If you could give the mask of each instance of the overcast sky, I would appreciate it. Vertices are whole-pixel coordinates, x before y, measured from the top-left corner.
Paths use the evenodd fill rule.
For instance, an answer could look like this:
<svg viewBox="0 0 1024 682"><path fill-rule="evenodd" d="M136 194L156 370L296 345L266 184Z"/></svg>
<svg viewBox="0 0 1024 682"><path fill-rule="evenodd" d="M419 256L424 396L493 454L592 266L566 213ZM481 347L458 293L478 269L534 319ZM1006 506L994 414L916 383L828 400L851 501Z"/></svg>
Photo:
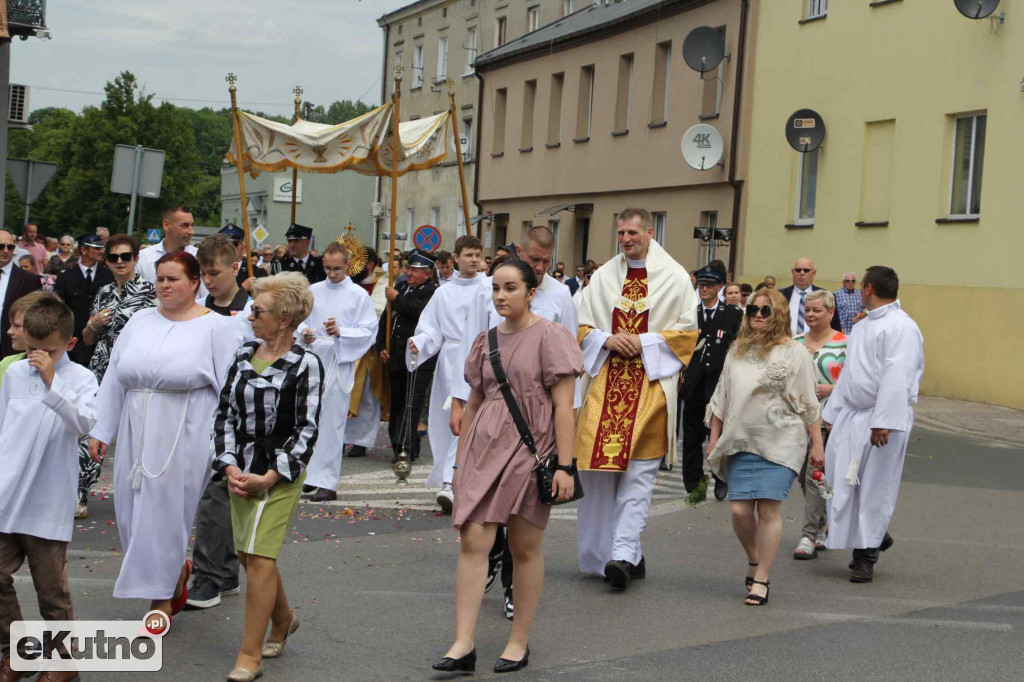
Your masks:
<svg viewBox="0 0 1024 682"><path fill-rule="evenodd" d="M383 31L375 24L380 15L411 3L407 0L190 0L52 0L47 3L47 23L53 38L48 40L13 41L11 51L11 81L32 86L31 109L59 105L76 111L103 101L103 85L125 69L134 73L147 92L191 108L228 106L230 102L225 77L229 71L237 74L240 106L288 116L293 110L291 89L301 84L305 100L326 105L336 100L361 98L368 103L379 104Z"/></svg>

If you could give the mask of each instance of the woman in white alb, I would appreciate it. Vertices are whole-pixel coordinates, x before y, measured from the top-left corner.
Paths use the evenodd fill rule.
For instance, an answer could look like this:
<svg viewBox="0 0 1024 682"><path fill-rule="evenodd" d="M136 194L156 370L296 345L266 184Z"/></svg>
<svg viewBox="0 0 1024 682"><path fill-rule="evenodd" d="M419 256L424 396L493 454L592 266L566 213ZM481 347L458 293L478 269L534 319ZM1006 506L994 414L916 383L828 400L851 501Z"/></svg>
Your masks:
<svg viewBox="0 0 1024 682"><path fill-rule="evenodd" d="M199 266L194 257L184 251L165 255L156 263L158 308L139 311L128 321L113 347L111 359L98 396L98 421L91 432L90 453L96 459L104 454L109 444L118 443L114 472L115 510L124 558L114 590L115 598L151 599L151 607L172 615L185 606L190 563L184 560L198 503L210 475L210 447L214 412L218 403L218 396L238 344L232 321L195 303L199 280Z"/></svg>

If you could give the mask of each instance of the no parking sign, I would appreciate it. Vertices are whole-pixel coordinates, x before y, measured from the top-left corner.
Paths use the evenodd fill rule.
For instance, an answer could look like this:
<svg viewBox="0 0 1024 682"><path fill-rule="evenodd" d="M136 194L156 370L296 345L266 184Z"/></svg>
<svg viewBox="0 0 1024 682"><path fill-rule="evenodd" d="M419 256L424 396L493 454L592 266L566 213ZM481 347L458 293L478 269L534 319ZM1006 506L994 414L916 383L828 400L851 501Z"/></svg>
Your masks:
<svg viewBox="0 0 1024 682"><path fill-rule="evenodd" d="M425 252L432 253L436 251L440 248L441 240L439 229L429 224L421 226L415 230L413 237L414 246L418 249Z"/></svg>

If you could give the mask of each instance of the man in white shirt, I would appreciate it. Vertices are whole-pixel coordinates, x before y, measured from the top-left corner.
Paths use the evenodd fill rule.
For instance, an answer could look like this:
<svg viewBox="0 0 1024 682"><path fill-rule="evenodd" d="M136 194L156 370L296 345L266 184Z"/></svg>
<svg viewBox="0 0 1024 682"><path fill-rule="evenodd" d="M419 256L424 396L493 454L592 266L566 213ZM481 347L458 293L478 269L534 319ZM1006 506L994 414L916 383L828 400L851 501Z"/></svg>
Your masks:
<svg viewBox="0 0 1024 682"><path fill-rule="evenodd" d="M435 254L436 260L435 270L439 287L449 283L456 277L455 270L455 265L452 254L447 251L439 251Z"/></svg>
<svg viewBox="0 0 1024 682"><path fill-rule="evenodd" d="M140 252L136 269L137 273L145 280L156 285L156 262L167 253L183 250L194 256L198 249L190 244L194 233L194 219L190 208L183 205L174 205L164 211L162 223L164 238L161 242ZM205 290L200 290L200 294L205 295Z"/></svg>

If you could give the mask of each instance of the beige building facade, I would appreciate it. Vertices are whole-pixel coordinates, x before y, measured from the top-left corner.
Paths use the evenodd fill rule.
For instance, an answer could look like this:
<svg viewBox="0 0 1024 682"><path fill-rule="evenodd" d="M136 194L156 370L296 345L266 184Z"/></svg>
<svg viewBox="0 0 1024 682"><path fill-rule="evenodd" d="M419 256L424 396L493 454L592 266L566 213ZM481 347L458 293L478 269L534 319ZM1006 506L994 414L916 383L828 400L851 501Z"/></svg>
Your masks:
<svg viewBox="0 0 1024 682"><path fill-rule="evenodd" d="M510 241L518 242L532 225L548 225L558 235L557 261L565 262L568 270L590 258L600 264L616 254L615 215L626 206L640 206L654 212L656 238L688 271L702 266L709 258L707 244L694 237L694 227L738 228L738 206L741 200L746 161L743 141L749 128L749 86L744 86L741 74L752 53L748 38L756 18L756 6L734 0L706 1L634 0L627 2L590 5L548 27L479 58L476 69L482 82L478 198L484 219L480 224L485 250ZM683 40L694 28L711 27L724 34L726 58L717 69L702 75L683 62ZM725 145L721 163L707 170L695 170L685 163L680 148L685 133L696 124L710 125L719 132ZM714 257L730 262L729 246L720 244Z"/></svg>
<svg viewBox="0 0 1024 682"><path fill-rule="evenodd" d="M477 56L502 45L574 11L589 0L421 0L381 17L377 22L383 32L385 47L382 74L382 101L389 101L394 91L395 65L402 65L403 76L400 117L403 122L430 116L449 110L447 79L454 82L456 115L460 132L471 218L477 215L475 196L479 85L473 65ZM399 179L396 216L397 248L407 249L413 247L413 233L417 227L428 224L439 228L442 236L441 249L451 250L457 237L466 232L457 162L453 160L431 169L409 174ZM391 187L388 178L381 178L378 193L380 208L376 217L377 246L386 252L388 242Z"/></svg>

